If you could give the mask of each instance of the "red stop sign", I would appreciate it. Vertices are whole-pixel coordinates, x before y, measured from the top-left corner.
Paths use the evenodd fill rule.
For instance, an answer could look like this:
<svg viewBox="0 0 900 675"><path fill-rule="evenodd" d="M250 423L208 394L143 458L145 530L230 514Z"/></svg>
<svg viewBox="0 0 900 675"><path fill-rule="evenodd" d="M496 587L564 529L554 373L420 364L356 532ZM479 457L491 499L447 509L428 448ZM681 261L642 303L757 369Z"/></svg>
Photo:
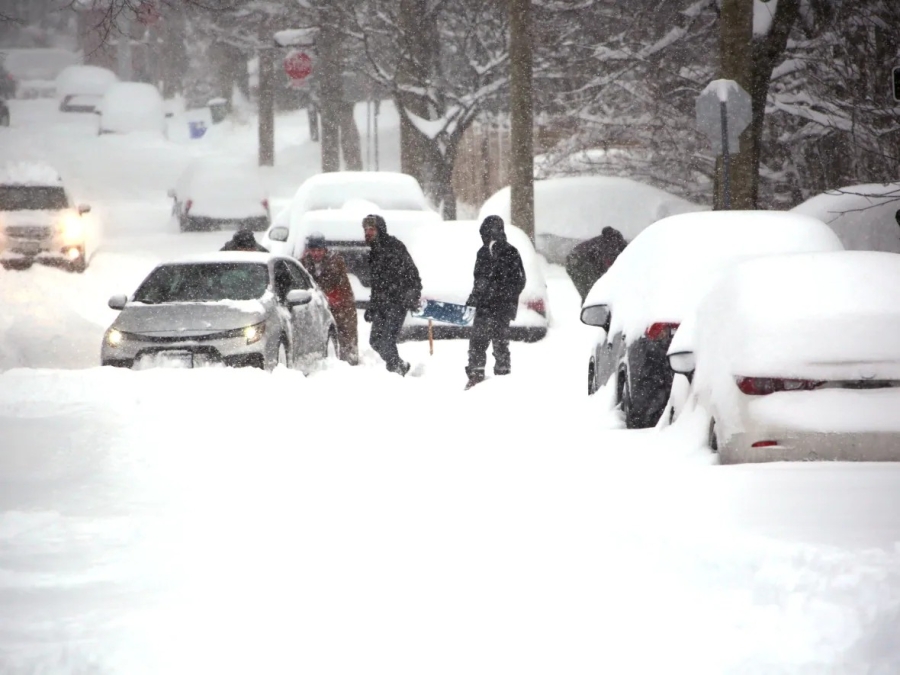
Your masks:
<svg viewBox="0 0 900 675"><path fill-rule="evenodd" d="M304 80L311 74L313 66L312 60L310 56L303 52L295 52L288 55L284 60L284 69L286 74L293 82L298 83Z"/></svg>

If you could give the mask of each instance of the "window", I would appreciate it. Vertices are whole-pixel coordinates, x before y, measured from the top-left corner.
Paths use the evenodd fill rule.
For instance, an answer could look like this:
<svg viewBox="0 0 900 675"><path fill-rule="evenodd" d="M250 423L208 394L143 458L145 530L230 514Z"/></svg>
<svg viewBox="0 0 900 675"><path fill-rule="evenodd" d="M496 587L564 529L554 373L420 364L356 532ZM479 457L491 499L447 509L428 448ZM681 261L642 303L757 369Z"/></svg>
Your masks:
<svg viewBox="0 0 900 675"><path fill-rule="evenodd" d="M32 210L59 210L68 208L69 204L63 187L38 186L8 185L0 187L0 210L5 211Z"/></svg>
<svg viewBox="0 0 900 675"><path fill-rule="evenodd" d="M157 268L148 276L135 293L134 301L150 304L181 302L212 302L224 300L248 300L261 298L268 286L268 270L266 264L226 263L201 263L199 264L178 264L164 265Z"/></svg>

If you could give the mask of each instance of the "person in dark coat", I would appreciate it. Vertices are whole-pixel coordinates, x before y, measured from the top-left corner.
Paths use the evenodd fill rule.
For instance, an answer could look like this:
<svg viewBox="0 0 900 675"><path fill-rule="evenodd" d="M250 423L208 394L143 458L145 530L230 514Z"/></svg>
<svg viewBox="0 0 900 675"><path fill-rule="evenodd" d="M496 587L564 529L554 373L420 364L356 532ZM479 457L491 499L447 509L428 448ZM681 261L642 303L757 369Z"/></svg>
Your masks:
<svg viewBox="0 0 900 675"><path fill-rule="evenodd" d="M344 259L341 255L327 249L324 235L317 233L313 233L307 237L305 249L300 261L306 270L311 274L328 298L329 306L336 323L341 359L353 365L358 365L358 345L357 314L354 296Z"/></svg>
<svg viewBox="0 0 900 675"><path fill-rule="evenodd" d="M253 232L249 230L242 229L235 232L233 236L220 250L223 251L237 251L260 252L269 252L268 249L259 244L255 239Z"/></svg>
<svg viewBox="0 0 900 675"><path fill-rule="evenodd" d="M484 380L487 347L493 343L494 375L510 374L511 362L509 347L509 324L516 317L519 297L526 284L526 277L521 257L517 249L507 242L502 218L493 214L485 218L479 230L483 243L476 256L473 291L465 304L476 308L469 345L467 373L468 377L467 389Z"/></svg>
<svg viewBox="0 0 900 675"><path fill-rule="evenodd" d="M565 267L583 302L595 282L606 273L628 244L621 233L610 226L605 226L598 236L578 244L567 256Z"/></svg>
<svg viewBox="0 0 900 675"><path fill-rule="evenodd" d="M409 363L401 359L397 347L397 342L407 311L418 309L421 296L422 286L419 272L406 247L400 240L388 234L385 220L380 215L368 215L363 220L365 239L370 248L369 261L371 280L371 291L369 305L364 314L364 319L371 324L370 345L384 359L388 371L406 375L410 368Z"/></svg>

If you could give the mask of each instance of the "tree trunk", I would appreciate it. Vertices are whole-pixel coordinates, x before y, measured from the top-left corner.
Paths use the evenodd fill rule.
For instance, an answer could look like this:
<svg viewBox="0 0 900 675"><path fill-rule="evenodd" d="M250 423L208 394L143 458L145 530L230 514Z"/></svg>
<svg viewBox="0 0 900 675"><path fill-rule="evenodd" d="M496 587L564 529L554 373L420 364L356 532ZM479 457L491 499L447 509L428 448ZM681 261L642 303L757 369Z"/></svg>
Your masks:
<svg viewBox="0 0 900 675"><path fill-rule="evenodd" d="M343 101L339 107L341 152L343 156L345 168L351 171L362 171L361 142L360 135L354 119L354 103Z"/></svg>
<svg viewBox="0 0 900 675"><path fill-rule="evenodd" d="M258 129L259 147L259 155L258 162L260 166L274 166L274 86L275 82L274 73L274 54L272 49L263 48L259 52L259 84L258 105L259 125Z"/></svg>
<svg viewBox="0 0 900 675"><path fill-rule="evenodd" d="M523 230L534 243L535 238L534 223L533 105L533 85L532 74L533 68L532 45L533 37L531 0L509 0L510 24L510 90L511 154L511 223Z"/></svg>
<svg viewBox="0 0 900 675"><path fill-rule="evenodd" d="M321 128L322 172L334 172L340 170L340 109L342 102L342 82L337 33L329 26L325 24L322 28L317 44L319 57L318 70Z"/></svg>
<svg viewBox="0 0 900 675"><path fill-rule="evenodd" d="M752 96L754 90L751 54L751 45L753 34L753 14L754 0L722 0L719 50L720 54L720 78L734 80ZM757 131L752 123L740 137L740 153L730 157L731 177L730 183L731 209L756 209L756 196L758 190L758 167L753 158L754 141L753 136ZM720 156L716 164L714 209L725 209L724 188L724 163Z"/></svg>
<svg viewBox="0 0 900 675"><path fill-rule="evenodd" d="M435 19L428 15L428 0L400 0L399 22L403 43L400 47L405 56L398 65L397 80L401 85L421 86L429 81L436 64L439 44ZM415 177L424 185L429 182L426 164L431 153L426 139L405 116L401 116L400 130L401 136L401 170ZM396 93L395 99L398 109L405 109L424 119L429 119L429 113L425 101L418 96ZM438 195L428 194L432 200L439 200Z"/></svg>

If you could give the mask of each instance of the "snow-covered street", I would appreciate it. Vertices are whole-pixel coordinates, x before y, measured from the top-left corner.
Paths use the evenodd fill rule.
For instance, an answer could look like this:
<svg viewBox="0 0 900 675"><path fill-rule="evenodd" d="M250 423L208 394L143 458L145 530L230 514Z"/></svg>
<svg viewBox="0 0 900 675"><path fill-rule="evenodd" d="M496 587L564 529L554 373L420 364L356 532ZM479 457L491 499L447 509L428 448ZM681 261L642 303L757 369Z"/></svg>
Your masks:
<svg viewBox="0 0 900 675"><path fill-rule="evenodd" d="M153 265L171 255L218 249L230 233L180 233L169 217L167 190L191 158L223 154L254 163L256 126L225 123L199 140L189 140L183 116L173 117L171 139L95 135L92 115L58 115L51 101L11 101L12 128L0 130L0 158L50 160L93 207L106 237L84 275L44 266L0 272L0 674L344 673L661 673L898 673L900 663L900 464L800 463L726 467L675 429L627 431L602 392L586 396L586 361L593 330L579 323L579 297L561 266L547 266L552 324L546 340L512 346L513 374L464 392L466 342L402 343L401 355L425 368L421 378L392 375L366 346L360 368L334 362L307 377L297 371L210 368L132 371L98 367L101 338L116 313L105 304L113 293L130 293ZM278 116L275 167L267 175L275 212L320 164L303 111ZM382 169L399 170L397 115L385 105ZM361 321L360 345L367 345L368 327Z"/></svg>

